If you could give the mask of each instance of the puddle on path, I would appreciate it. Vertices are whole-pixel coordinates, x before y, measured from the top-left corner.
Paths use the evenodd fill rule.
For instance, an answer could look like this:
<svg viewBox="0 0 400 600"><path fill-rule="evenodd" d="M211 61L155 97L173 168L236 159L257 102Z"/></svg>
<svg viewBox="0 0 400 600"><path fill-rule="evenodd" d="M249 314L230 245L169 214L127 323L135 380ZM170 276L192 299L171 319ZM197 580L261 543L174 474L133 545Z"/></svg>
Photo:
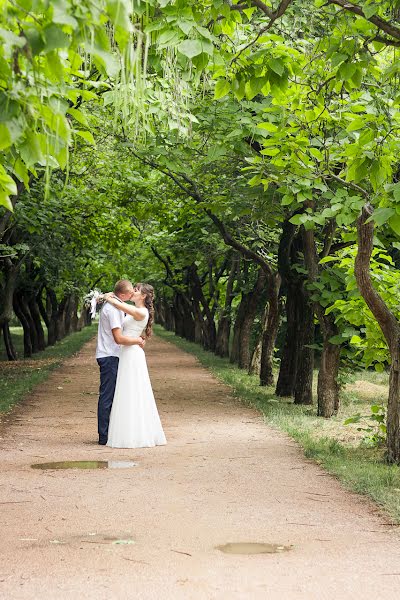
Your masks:
<svg viewBox="0 0 400 600"><path fill-rule="evenodd" d="M260 543L243 542L239 543L229 543L215 547L222 552L230 554L244 554L248 555L261 554L266 554L279 553L291 550L293 546L286 546L278 544Z"/></svg>
<svg viewBox="0 0 400 600"><path fill-rule="evenodd" d="M116 469L131 468L137 466L138 462L128 461L113 461L67 461L43 463L32 464L31 467L35 469L47 470L76 469Z"/></svg>
<svg viewBox="0 0 400 600"><path fill-rule="evenodd" d="M19 538L20 541L25 542L30 542L30 547L47 547L48 544L55 545L66 545L75 547L77 546L84 547L85 544L93 544L97 546L104 545L119 546L134 545L136 542L131 532L119 532L114 534L93 532L79 535L74 535L66 537L61 537L48 540L33 538Z"/></svg>
<svg viewBox="0 0 400 600"><path fill-rule="evenodd" d="M79 537L79 541L82 543L105 544L118 545L131 545L135 544L135 541L131 534L124 532L116 535L89 533L87 536Z"/></svg>

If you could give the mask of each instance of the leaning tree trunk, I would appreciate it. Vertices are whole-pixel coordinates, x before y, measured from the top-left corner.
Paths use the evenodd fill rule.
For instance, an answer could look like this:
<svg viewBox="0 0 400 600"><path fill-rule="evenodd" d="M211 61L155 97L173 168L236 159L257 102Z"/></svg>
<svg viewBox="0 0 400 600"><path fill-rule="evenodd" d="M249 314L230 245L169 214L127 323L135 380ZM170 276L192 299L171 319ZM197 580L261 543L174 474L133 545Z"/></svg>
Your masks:
<svg viewBox="0 0 400 600"><path fill-rule="evenodd" d="M391 357L391 362L389 382L389 391L387 415L387 461L392 464L400 464L400 324L373 286L370 274L370 260L373 248L373 240L374 224L372 220L367 222L373 213L373 207L368 203L364 207L357 222L358 242L358 251L355 262L355 274L358 287L361 294L377 321L384 335L388 345Z"/></svg>

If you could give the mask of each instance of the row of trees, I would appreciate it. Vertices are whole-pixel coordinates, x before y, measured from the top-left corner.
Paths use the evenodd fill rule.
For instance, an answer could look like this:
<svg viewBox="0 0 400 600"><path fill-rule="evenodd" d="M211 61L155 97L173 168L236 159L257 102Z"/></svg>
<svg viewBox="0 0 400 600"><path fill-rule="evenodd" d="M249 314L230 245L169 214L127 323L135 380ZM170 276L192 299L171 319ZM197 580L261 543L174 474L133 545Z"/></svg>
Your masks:
<svg viewBox="0 0 400 600"><path fill-rule="evenodd" d="M388 461L400 462L400 427L398 271L400 227L398 49L400 44L399 3L364 0L358 4L340 0L297 2L223 1L126 1L84 2L79 10L68 0L50 3L25 1L0 4L8 24L3 28L2 95L2 200L9 210L0 215L2 261L1 322L6 339L12 304L20 321L39 315L62 328L76 325L76 307L84 289L97 283L108 286L113 278L124 275L150 279L158 288L158 319L169 328L259 375L262 386L276 383L277 395L294 397L296 403L310 404L315 350L318 354L318 414L330 418L339 408L338 372L341 363L391 368L388 414ZM280 358L278 381L273 381L275 357Z"/></svg>

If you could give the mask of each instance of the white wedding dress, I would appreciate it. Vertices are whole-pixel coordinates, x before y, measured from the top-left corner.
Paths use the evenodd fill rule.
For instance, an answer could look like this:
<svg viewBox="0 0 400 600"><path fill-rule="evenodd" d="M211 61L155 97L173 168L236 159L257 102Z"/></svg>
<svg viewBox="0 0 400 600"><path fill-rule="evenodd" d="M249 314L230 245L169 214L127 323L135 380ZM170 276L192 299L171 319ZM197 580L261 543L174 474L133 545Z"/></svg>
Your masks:
<svg viewBox="0 0 400 600"><path fill-rule="evenodd" d="M148 372L145 354L142 348L137 345L121 347L116 385L110 418L107 446L118 448L130 448L153 447L157 445L165 445L166 441L154 397ZM125 316L123 323L123 335L131 337L139 337L146 326L148 319L148 314L143 320L137 321L131 316Z"/></svg>

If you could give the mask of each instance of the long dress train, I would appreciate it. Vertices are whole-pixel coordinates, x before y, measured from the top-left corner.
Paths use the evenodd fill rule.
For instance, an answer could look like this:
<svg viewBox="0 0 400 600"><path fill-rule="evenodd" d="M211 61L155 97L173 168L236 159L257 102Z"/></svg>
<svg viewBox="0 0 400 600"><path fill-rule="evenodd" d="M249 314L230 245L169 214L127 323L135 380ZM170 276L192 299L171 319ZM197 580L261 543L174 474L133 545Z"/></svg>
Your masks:
<svg viewBox="0 0 400 600"><path fill-rule="evenodd" d="M121 347L115 392L111 411L107 446L118 448L130 448L150 447L167 444L159 416L151 385L144 350L137 345ZM137 321L131 316L125 317L123 324L123 334L130 337L138 337L147 325L148 315L143 320Z"/></svg>

